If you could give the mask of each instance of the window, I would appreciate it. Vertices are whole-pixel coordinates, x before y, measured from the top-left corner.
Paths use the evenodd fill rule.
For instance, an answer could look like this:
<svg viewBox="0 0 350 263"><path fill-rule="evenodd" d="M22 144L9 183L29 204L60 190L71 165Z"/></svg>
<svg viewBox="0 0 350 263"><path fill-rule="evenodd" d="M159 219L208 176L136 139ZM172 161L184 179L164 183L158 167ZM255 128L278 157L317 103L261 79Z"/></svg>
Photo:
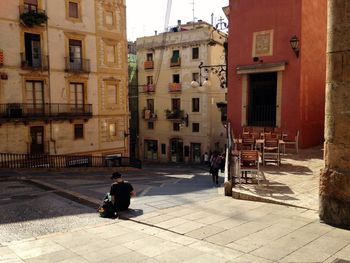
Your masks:
<svg viewBox="0 0 350 263"><path fill-rule="evenodd" d="M199 132L199 123L192 123L192 132Z"/></svg>
<svg viewBox="0 0 350 263"><path fill-rule="evenodd" d="M200 110L200 99L198 98L192 98L192 112L199 112Z"/></svg>
<svg viewBox="0 0 350 263"><path fill-rule="evenodd" d="M173 131L180 131L180 123L178 123L174 122L173 125Z"/></svg>
<svg viewBox="0 0 350 263"><path fill-rule="evenodd" d="M25 51L25 55L22 59L22 66L26 66L36 68L36 67L40 67L42 65L41 54L41 48L40 35L38 34L25 33L24 36Z"/></svg>
<svg viewBox="0 0 350 263"><path fill-rule="evenodd" d="M38 9L38 1L36 0L24 0L24 13L32 12L36 12Z"/></svg>
<svg viewBox="0 0 350 263"><path fill-rule="evenodd" d="M161 154L166 154L166 144L161 144Z"/></svg>
<svg viewBox="0 0 350 263"><path fill-rule="evenodd" d="M82 41L80 40L69 39L69 55L70 69L80 71L78 70L82 70Z"/></svg>
<svg viewBox="0 0 350 263"><path fill-rule="evenodd" d="M148 129L149 129L153 130L154 128L154 123L152 122L148 122Z"/></svg>
<svg viewBox="0 0 350 263"><path fill-rule="evenodd" d="M173 98L172 101L172 110L180 110L181 108L181 102L180 98Z"/></svg>
<svg viewBox="0 0 350 263"><path fill-rule="evenodd" d="M78 3L69 1L69 17L74 18L79 18L79 14L78 9L79 8Z"/></svg>
<svg viewBox="0 0 350 263"><path fill-rule="evenodd" d="M147 57L146 60L149 61L153 61L153 53L147 53Z"/></svg>
<svg viewBox="0 0 350 263"><path fill-rule="evenodd" d="M199 81L199 74L197 71L196 73L192 73L192 81L200 82Z"/></svg>
<svg viewBox="0 0 350 263"><path fill-rule="evenodd" d="M180 57L180 55L179 50L173 50L171 61L175 63L178 62L178 61Z"/></svg>
<svg viewBox="0 0 350 263"><path fill-rule="evenodd" d="M158 158L158 154L157 156L158 150L158 142L155 140L144 140L144 159L153 160L157 160Z"/></svg>
<svg viewBox="0 0 350 263"><path fill-rule="evenodd" d="M84 125L82 124L74 124L74 139L80 139L84 138Z"/></svg>
<svg viewBox="0 0 350 263"><path fill-rule="evenodd" d="M178 74L173 74L173 82L171 83L180 83L180 75Z"/></svg>
<svg viewBox="0 0 350 263"><path fill-rule="evenodd" d="M153 76L147 76L147 80L145 81L147 81L147 85L152 85L153 83Z"/></svg>
<svg viewBox="0 0 350 263"><path fill-rule="evenodd" d="M154 112L154 99L147 99L146 104L147 102L147 106L146 106L148 110L151 110L149 111Z"/></svg>
<svg viewBox="0 0 350 263"><path fill-rule="evenodd" d="M75 105L77 107L81 107L84 103L84 84L82 83L70 83L69 91L70 95L69 97L70 99L70 103Z"/></svg>
<svg viewBox="0 0 350 263"><path fill-rule="evenodd" d="M194 47L193 49L192 47L192 59L198 59L199 57L199 48L198 47Z"/></svg>
<svg viewBox="0 0 350 263"><path fill-rule="evenodd" d="M44 107L44 101L43 86L43 82L41 81L26 81L26 104L27 102L28 111L35 113L35 112L39 112L43 111Z"/></svg>

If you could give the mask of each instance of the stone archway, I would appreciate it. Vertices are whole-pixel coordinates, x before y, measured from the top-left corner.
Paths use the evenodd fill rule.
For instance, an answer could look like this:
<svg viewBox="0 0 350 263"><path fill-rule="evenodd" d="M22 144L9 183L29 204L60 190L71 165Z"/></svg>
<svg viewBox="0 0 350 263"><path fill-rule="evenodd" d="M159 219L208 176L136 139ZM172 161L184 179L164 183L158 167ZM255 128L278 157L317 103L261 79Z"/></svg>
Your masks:
<svg viewBox="0 0 350 263"><path fill-rule="evenodd" d="M350 123L350 0L328 0L328 26L327 61L326 100L325 125L325 168L322 170L320 178L320 207L319 211L320 219L329 224L345 228L350 229Z"/></svg>

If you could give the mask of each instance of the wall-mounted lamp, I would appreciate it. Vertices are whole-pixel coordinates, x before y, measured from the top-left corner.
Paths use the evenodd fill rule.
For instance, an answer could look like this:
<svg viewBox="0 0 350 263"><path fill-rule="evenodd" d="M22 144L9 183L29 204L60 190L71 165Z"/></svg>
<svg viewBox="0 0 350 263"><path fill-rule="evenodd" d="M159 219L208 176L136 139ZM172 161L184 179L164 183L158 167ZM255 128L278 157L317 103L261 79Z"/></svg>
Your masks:
<svg viewBox="0 0 350 263"><path fill-rule="evenodd" d="M297 58L298 56L299 58L299 51L300 53L299 46L299 40L297 36L295 34L290 40L290 44Z"/></svg>

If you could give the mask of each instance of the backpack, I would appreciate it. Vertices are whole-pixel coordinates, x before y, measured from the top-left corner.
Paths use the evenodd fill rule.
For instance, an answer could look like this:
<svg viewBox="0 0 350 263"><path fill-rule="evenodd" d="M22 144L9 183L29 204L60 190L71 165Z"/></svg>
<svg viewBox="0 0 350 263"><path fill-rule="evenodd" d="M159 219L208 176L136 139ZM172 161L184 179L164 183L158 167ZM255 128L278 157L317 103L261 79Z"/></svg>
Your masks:
<svg viewBox="0 0 350 263"><path fill-rule="evenodd" d="M212 163L213 168L218 169L221 167L221 158L222 157L218 156L213 160L213 165Z"/></svg>
<svg viewBox="0 0 350 263"><path fill-rule="evenodd" d="M100 216L100 217L107 218L116 218L118 215L114 208L114 206L111 200L111 197L109 193L107 193L103 200L102 204L101 205L97 210Z"/></svg>

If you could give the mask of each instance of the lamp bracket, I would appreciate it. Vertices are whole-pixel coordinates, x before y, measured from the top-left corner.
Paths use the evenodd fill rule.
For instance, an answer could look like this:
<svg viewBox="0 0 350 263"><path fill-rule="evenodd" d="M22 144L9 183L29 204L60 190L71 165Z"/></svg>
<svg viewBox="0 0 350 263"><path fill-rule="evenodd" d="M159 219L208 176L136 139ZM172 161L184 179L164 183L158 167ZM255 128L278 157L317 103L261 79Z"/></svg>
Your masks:
<svg viewBox="0 0 350 263"><path fill-rule="evenodd" d="M220 82L220 87L222 88L226 88L227 86L227 66L226 64L214 65L203 65L203 62L201 62L199 66L198 66L200 70L200 82L202 77L203 77L206 79L208 79L210 73L211 73L217 76ZM201 86L201 81L200 84Z"/></svg>

